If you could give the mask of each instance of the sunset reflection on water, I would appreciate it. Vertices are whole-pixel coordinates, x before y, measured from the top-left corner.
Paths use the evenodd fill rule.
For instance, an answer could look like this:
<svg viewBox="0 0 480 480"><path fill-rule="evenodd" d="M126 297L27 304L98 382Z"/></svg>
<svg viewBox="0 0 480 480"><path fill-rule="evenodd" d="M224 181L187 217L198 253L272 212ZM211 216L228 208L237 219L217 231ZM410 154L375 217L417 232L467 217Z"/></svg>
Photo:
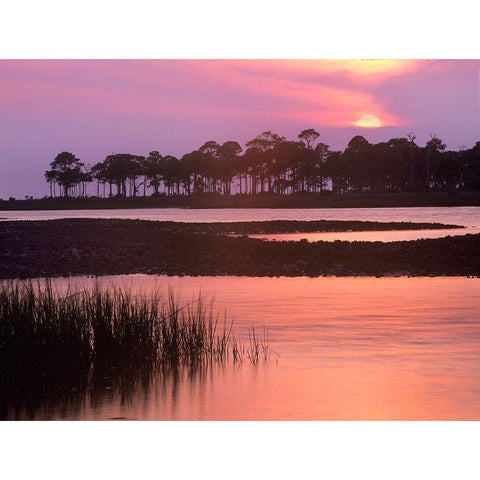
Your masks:
<svg viewBox="0 0 480 480"><path fill-rule="evenodd" d="M234 318L234 329L246 340L246 330L253 324L260 330L266 325L273 350L279 353L266 364L252 365L215 364L195 369L181 368L155 376L148 385L140 385L127 395L121 394L109 385L107 377L101 386L76 403L59 406L52 401L47 408L36 410L34 418L205 420L385 420L480 419L480 278L274 278L222 277L164 277L133 275L120 277L103 277L98 281L105 286L125 285L143 293L159 288L166 292L170 287L184 299L195 297L199 292L213 299L221 312L226 309L228 318ZM70 278L70 285L76 288L95 282L92 278ZM65 286L66 279L54 280L59 289ZM21 418L23 413L17 412L14 416Z"/></svg>

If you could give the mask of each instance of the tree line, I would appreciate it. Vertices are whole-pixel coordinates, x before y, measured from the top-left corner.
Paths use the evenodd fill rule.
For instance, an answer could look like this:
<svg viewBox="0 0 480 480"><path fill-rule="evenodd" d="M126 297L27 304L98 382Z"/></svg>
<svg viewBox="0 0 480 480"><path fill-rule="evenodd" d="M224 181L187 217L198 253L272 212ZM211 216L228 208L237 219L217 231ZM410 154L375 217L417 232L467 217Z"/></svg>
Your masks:
<svg viewBox="0 0 480 480"><path fill-rule="evenodd" d="M216 194L220 195L273 193L282 195L302 192L319 193L328 189L338 194L350 192L394 192L444 190L452 192L457 189L480 190L480 141L469 149L461 148L457 151L448 150L440 138L433 134L423 147L416 145L414 133L375 144L369 143L363 136L357 135L352 138L343 152L331 150L329 146L319 141L320 134L315 129L305 129L298 136L298 140L291 141L269 130L247 142L244 150L237 141L228 141L222 144L210 140L199 148L179 158L154 151L145 156L126 153L112 154L90 168L71 152L61 152L50 164L50 169L44 173L49 186L51 197L87 196L87 185L94 182L97 196L182 195Z"/></svg>

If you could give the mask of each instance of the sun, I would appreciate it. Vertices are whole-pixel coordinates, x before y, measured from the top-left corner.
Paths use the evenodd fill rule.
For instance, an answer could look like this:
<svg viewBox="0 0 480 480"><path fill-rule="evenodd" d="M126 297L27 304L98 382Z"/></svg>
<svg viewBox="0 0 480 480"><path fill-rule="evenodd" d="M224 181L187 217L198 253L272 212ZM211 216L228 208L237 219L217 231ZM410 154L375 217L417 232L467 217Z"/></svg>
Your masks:
<svg viewBox="0 0 480 480"><path fill-rule="evenodd" d="M357 126L367 128L373 128L380 127L383 125L382 124L379 118L374 115L370 114L365 114L360 117L360 119L354 124Z"/></svg>

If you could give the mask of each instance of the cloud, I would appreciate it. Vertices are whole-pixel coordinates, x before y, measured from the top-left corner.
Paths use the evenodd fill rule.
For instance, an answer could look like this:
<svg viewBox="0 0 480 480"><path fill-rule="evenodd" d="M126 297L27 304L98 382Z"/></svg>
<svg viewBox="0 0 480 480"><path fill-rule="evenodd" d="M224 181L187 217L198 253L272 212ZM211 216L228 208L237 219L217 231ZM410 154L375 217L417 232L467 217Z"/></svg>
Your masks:
<svg viewBox="0 0 480 480"><path fill-rule="evenodd" d="M0 102L1 109L14 116L41 113L64 115L86 112L93 114L172 115L194 115L200 117L228 118L249 115L268 118L273 115L312 122L319 125L352 125L361 115L369 113L381 119L383 124L402 124L401 117L385 110L372 93L363 91L361 87L364 83L380 82L380 78L413 69L412 63L388 61L262 61L255 60L227 61L113 61L7 61L1 63Z"/></svg>
<svg viewBox="0 0 480 480"><path fill-rule="evenodd" d="M0 186L0 195L15 194L15 189L30 193L38 193L34 188L43 189L43 172L57 151L71 150L88 163L99 161L113 151L130 151L141 154L154 149L179 156L209 140L244 142L265 130L272 130L292 139L304 128L315 128L322 133L322 141L342 150L353 135L364 135L371 141L382 141L414 131L421 145L431 132L437 133L449 147L470 146L480 138L479 77L480 61L410 60L60 60L0 60L0 158L3 170L13 172ZM365 114L377 117L383 127L359 128L358 123Z"/></svg>

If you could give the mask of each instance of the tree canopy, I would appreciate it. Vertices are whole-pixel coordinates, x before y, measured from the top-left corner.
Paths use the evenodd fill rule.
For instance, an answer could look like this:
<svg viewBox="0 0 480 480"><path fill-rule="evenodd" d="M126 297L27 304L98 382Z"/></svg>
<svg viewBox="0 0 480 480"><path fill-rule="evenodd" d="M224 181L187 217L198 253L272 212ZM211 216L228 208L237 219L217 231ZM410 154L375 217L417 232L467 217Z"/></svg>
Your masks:
<svg viewBox="0 0 480 480"><path fill-rule="evenodd" d="M88 169L72 152L60 152L50 164L51 169L45 172L45 177L50 186L50 196L86 196L86 185L95 180L97 196L178 195L199 195L206 194L229 195L236 194L249 195L273 193L278 194L314 193L329 190L339 194L350 192L392 192L442 190L451 192L459 188L480 190L480 141L469 149L463 148L458 151L449 151L439 137L433 133L423 147L419 146L413 133L373 145L360 135L354 136L343 151L333 151L327 144L322 142L320 133L313 129L305 129L299 133L298 140L292 141L272 131L266 131L246 143L244 150L237 141L227 141L222 144L210 139L197 149L178 158L153 151L145 156L128 153L111 154Z"/></svg>

